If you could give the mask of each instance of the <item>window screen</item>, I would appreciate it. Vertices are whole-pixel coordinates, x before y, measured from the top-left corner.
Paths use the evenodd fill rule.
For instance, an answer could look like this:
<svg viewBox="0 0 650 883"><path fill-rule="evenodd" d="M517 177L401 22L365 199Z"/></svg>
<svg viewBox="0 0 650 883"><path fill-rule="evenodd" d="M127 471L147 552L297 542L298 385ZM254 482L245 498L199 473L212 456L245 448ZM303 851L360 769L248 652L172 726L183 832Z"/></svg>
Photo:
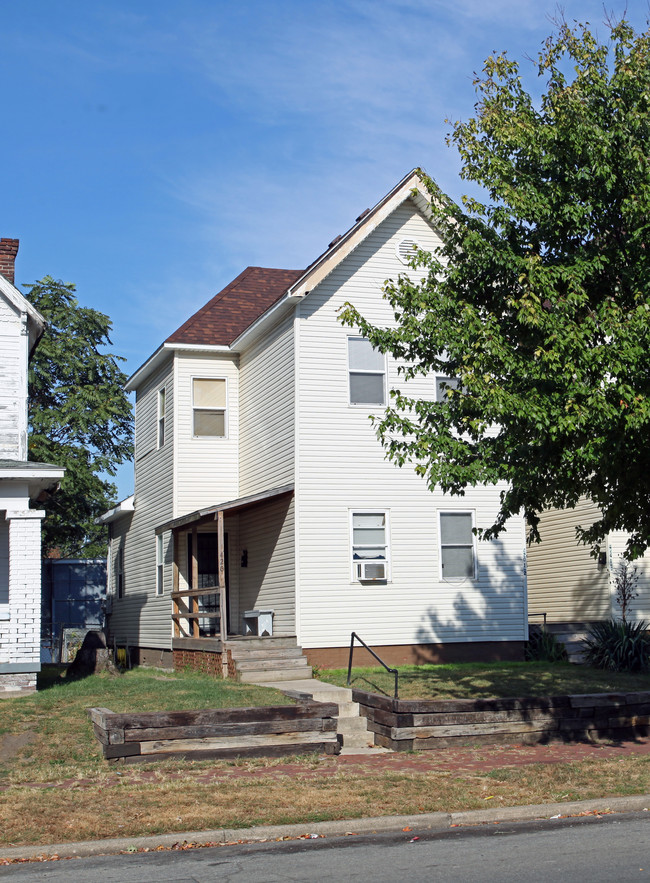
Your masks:
<svg viewBox="0 0 650 883"><path fill-rule="evenodd" d="M349 338L348 343L350 404L368 404L385 405L385 362L384 355L373 348L370 342L364 338Z"/></svg>
<svg viewBox="0 0 650 883"><path fill-rule="evenodd" d="M193 435L201 437L226 437L226 402L227 392L225 379L193 379Z"/></svg>
<svg viewBox="0 0 650 883"><path fill-rule="evenodd" d="M476 574L473 526L473 518L471 512L440 513L440 550L442 577L446 579L452 578L465 578L474 579Z"/></svg>

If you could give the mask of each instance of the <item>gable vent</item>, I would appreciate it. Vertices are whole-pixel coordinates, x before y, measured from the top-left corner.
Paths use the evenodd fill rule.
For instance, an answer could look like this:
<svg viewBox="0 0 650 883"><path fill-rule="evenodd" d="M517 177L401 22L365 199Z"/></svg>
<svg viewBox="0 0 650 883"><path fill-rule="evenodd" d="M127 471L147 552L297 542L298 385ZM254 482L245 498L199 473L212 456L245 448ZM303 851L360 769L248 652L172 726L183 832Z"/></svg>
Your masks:
<svg viewBox="0 0 650 883"><path fill-rule="evenodd" d="M396 250L398 258L404 263L406 264L415 256L415 252L419 247L418 243L413 239L405 238L398 243Z"/></svg>

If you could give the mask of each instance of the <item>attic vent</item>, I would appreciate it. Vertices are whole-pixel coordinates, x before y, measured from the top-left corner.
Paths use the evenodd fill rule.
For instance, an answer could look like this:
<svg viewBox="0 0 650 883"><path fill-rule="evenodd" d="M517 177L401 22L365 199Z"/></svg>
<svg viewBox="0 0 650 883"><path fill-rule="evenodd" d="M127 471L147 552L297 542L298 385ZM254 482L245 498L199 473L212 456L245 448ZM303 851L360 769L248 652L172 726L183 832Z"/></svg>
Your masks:
<svg viewBox="0 0 650 883"><path fill-rule="evenodd" d="M342 235L337 235L328 245L328 249L331 248L339 242L343 237Z"/></svg>
<svg viewBox="0 0 650 883"><path fill-rule="evenodd" d="M415 255L415 253L419 247L418 243L413 239L409 239L408 238L400 241L397 246L396 250L398 258L404 263L407 264Z"/></svg>
<svg viewBox="0 0 650 883"><path fill-rule="evenodd" d="M367 208L355 219L355 223L357 223L363 219L364 217L370 213L370 210L371 209Z"/></svg>

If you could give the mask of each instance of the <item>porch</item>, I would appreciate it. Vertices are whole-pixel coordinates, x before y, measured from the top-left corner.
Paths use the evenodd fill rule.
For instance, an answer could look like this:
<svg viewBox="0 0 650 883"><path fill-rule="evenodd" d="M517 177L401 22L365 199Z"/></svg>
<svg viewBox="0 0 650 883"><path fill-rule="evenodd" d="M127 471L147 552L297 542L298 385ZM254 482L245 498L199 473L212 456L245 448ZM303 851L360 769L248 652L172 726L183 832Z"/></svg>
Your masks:
<svg viewBox="0 0 650 883"><path fill-rule="evenodd" d="M295 625L294 526L293 485L288 485L212 506L162 524L156 530L160 551L158 568L172 564L171 618L174 665L188 665L226 676L237 676L236 661L249 653L266 649L267 655L297 648Z"/></svg>

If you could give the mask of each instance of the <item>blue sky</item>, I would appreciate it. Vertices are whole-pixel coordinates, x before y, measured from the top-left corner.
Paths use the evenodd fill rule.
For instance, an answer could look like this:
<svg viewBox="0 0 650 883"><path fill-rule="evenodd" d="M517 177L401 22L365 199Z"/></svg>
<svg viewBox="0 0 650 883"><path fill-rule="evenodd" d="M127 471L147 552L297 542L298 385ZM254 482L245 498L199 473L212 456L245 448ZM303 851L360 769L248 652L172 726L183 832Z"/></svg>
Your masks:
<svg viewBox="0 0 650 883"><path fill-rule="evenodd" d="M490 53L506 49L534 84L532 63L559 7L544 0L152 0L27 0L3 5L1 66L4 133L0 148L2 179L1 236L21 239L15 282L28 284L48 274L77 284L80 302L109 314L114 322L114 351L126 358L125 372L133 372L177 326L249 264L302 269L412 167L422 166L456 199L463 193L457 155L445 144L446 119L467 119L476 100L471 77ZM601 0L566 0L562 7L567 20L589 21L605 37L605 12ZM606 9L644 29L648 8L645 0L609 0ZM132 491L132 469L125 466L117 478L121 497Z"/></svg>

